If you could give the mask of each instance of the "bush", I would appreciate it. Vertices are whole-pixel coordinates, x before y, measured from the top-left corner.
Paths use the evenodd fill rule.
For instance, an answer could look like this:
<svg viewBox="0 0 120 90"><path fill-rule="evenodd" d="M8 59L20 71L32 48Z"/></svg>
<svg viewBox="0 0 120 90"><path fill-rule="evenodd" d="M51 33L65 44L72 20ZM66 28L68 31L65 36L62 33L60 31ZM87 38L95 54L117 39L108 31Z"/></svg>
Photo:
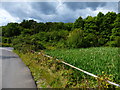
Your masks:
<svg viewBox="0 0 120 90"><path fill-rule="evenodd" d="M4 47L12 47L12 44L4 43L0 43L0 48L1 46Z"/></svg>
<svg viewBox="0 0 120 90"><path fill-rule="evenodd" d="M106 44L113 47L120 47L120 36L116 36L114 40L112 41L110 41Z"/></svg>
<svg viewBox="0 0 120 90"><path fill-rule="evenodd" d="M33 37L28 35L24 36L22 36L22 35L17 37L13 40L12 44L13 42L13 45L14 49L18 50L22 52L26 52L32 50L36 51L40 49L45 49L45 48L41 43L40 41L36 40L37 39Z"/></svg>
<svg viewBox="0 0 120 90"><path fill-rule="evenodd" d="M83 31L80 29L74 29L74 30L70 32L68 36L67 43L68 47L73 48L77 48L84 47L85 42L84 44L84 38Z"/></svg>
<svg viewBox="0 0 120 90"><path fill-rule="evenodd" d="M98 40L96 35L92 33L87 34L84 38L84 47L94 47L98 46Z"/></svg>
<svg viewBox="0 0 120 90"><path fill-rule="evenodd" d="M2 42L5 43L11 43L11 38L6 37L2 37Z"/></svg>

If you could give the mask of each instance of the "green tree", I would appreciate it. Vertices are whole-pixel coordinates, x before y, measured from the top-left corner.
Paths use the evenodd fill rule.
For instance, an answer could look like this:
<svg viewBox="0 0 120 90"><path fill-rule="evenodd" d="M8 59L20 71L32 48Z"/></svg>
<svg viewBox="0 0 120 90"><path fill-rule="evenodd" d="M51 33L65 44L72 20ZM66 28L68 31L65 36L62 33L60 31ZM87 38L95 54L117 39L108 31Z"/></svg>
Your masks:
<svg viewBox="0 0 120 90"><path fill-rule="evenodd" d="M94 33L95 35L97 28L98 30L98 28L96 24L96 20L95 22L96 17L88 16L85 20L84 29L85 33Z"/></svg>
<svg viewBox="0 0 120 90"><path fill-rule="evenodd" d="M38 39L38 37L37 39L35 35L32 36L28 35L19 35L21 36L16 36L13 40L12 42L13 44L14 49L18 50L22 52L26 52L32 50L36 51L41 49L45 49L45 48Z"/></svg>
<svg viewBox="0 0 120 90"><path fill-rule="evenodd" d="M94 47L98 46L98 39L97 35L96 35L93 33L88 33L87 36L84 36L84 43L85 41L84 47Z"/></svg>
<svg viewBox="0 0 120 90"><path fill-rule="evenodd" d="M112 33L110 37L110 41L108 42L110 46L113 46L120 47L120 14L118 14L116 18L116 19L112 25L114 28L112 29Z"/></svg>
<svg viewBox="0 0 120 90"><path fill-rule="evenodd" d="M64 23L64 28L62 29L66 30L71 31L73 27L73 23Z"/></svg>
<svg viewBox="0 0 120 90"><path fill-rule="evenodd" d="M102 27L103 28L101 24L103 23L104 18L104 14L101 12L100 11L97 15L96 20L96 24L98 27L97 32L101 33L103 31Z"/></svg>
<svg viewBox="0 0 120 90"><path fill-rule="evenodd" d="M33 29L35 26L37 22L33 20L24 20L19 24L24 28L29 29Z"/></svg>
<svg viewBox="0 0 120 90"><path fill-rule="evenodd" d="M103 31L100 33L105 36L103 37L107 39L106 43L108 40L109 40L112 32L113 27L112 23L113 24L116 18L116 13L112 12L108 12L104 17L104 19L102 25L101 24Z"/></svg>
<svg viewBox="0 0 120 90"><path fill-rule="evenodd" d="M84 47L85 44L84 39L84 34L83 30L79 29L75 29L69 33L67 41L68 47L73 48L77 48Z"/></svg>
<svg viewBox="0 0 120 90"><path fill-rule="evenodd" d="M20 34L22 30L18 23L8 23L7 26L3 27L2 30L2 36L7 37L11 37L20 35Z"/></svg>
<svg viewBox="0 0 120 90"><path fill-rule="evenodd" d="M21 33L21 34L25 35L29 34L30 35L36 34L34 31L34 29L28 29L24 28Z"/></svg>
<svg viewBox="0 0 120 90"><path fill-rule="evenodd" d="M83 29L84 27L84 19L83 21L82 17L80 17L77 19L76 20L74 23L74 28L78 28Z"/></svg>
<svg viewBox="0 0 120 90"><path fill-rule="evenodd" d="M45 31L46 28L44 23L40 22L40 23L35 24L34 29L33 27L35 34L41 32Z"/></svg>

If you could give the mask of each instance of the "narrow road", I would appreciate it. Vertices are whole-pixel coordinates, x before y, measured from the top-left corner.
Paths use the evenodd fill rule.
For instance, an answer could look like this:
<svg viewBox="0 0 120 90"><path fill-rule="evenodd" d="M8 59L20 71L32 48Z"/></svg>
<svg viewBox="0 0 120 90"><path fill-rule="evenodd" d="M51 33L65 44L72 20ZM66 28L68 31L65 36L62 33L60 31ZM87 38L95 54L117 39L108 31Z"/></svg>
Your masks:
<svg viewBox="0 0 120 90"><path fill-rule="evenodd" d="M2 50L2 55L0 55L1 58L2 56L2 88L36 88L35 82L34 81L31 75L30 71L21 60L15 53L11 52L11 50L3 49L0 50L1 52Z"/></svg>

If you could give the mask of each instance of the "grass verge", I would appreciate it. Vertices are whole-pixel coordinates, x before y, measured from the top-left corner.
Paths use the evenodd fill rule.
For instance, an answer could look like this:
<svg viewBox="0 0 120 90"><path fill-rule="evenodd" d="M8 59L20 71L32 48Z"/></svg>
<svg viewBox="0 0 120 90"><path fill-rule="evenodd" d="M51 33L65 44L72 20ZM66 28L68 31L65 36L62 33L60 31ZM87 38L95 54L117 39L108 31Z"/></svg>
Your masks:
<svg viewBox="0 0 120 90"><path fill-rule="evenodd" d="M15 51L20 57L23 61L29 68L33 76L38 88L109 88L113 87L111 88L115 87L108 84L109 83L104 82L101 80L96 79L78 71L71 68L62 64L61 62L57 61L56 62L56 58L51 58L53 59L43 56L44 53L43 52L39 54L37 53L30 53L32 52L24 53L24 54L17 51ZM105 74L104 76L100 76L102 77L106 77Z"/></svg>

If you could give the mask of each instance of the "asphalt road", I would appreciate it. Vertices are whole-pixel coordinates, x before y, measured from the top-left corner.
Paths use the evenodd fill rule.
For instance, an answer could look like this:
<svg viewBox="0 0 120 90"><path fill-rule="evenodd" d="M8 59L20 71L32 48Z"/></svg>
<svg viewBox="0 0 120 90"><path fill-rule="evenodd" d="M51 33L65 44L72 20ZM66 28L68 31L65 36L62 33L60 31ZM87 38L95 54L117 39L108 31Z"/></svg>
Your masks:
<svg viewBox="0 0 120 90"><path fill-rule="evenodd" d="M36 88L36 87L35 83L31 75L30 71L21 60L15 53L11 52L13 50L1 49L0 51L2 51L2 55L1 53L0 57L2 57L2 88ZM0 66L1 68L1 64Z"/></svg>

